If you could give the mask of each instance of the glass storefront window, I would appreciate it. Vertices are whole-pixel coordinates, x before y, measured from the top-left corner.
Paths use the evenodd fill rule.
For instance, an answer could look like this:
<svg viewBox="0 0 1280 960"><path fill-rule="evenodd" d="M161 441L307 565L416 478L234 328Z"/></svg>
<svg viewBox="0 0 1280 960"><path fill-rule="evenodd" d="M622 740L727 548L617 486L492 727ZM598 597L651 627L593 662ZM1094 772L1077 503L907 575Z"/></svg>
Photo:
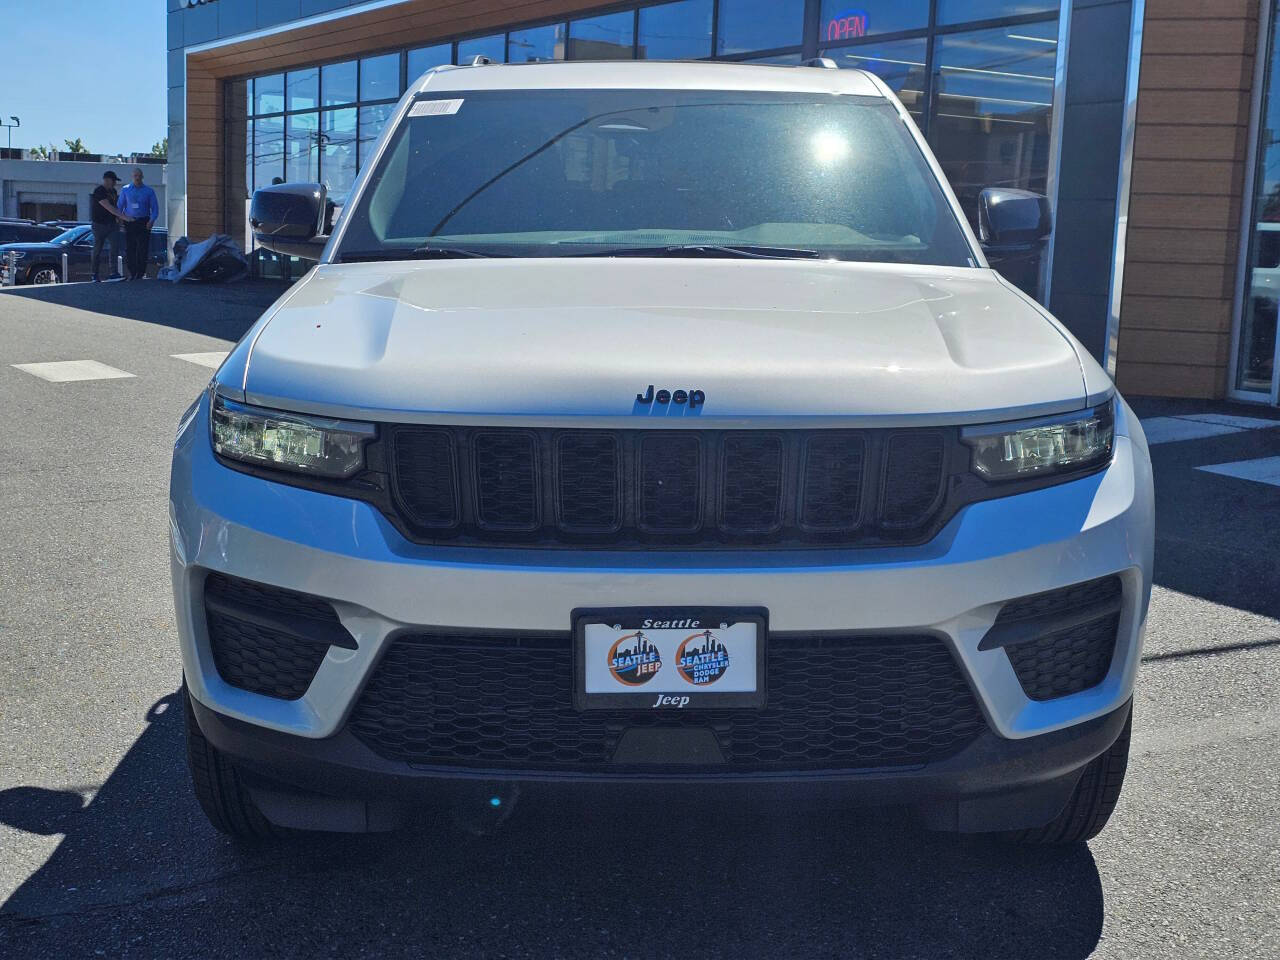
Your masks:
<svg viewBox="0 0 1280 960"><path fill-rule="evenodd" d="M462 64L470 63L475 56L484 56L494 62L500 63L505 61L505 34L498 34L484 37L473 38L459 42L457 46L457 63Z"/></svg>
<svg viewBox="0 0 1280 960"><path fill-rule="evenodd" d="M343 203L353 184L357 171L357 111L354 107L336 110L326 111L321 114L321 177L327 186L329 197L339 204Z"/></svg>
<svg viewBox="0 0 1280 960"><path fill-rule="evenodd" d="M355 102L357 98L357 65L355 61L324 65L321 70L321 90L324 106L337 106Z"/></svg>
<svg viewBox="0 0 1280 960"><path fill-rule="evenodd" d="M256 78L254 84L254 107L253 112L257 114L278 113L284 111L284 74L275 74Z"/></svg>
<svg viewBox="0 0 1280 960"><path fill-rule="evenodd" d="M290 114L286 120L286 153L285 176L286 182L316 182L319 178L320 139L318 125L318 113Z"/></svg>
<svg viewBox="0 0 1280 960"><path fill-rule="evenodd" d="M383 104L359 108L358 153L358 164L362 165L369 159L375 142L385 126L394 108L394 104Z"/></svg>
<svg viewBox="0 0 1280 960"><path fill-rule="evenodd" d="M918 122L922 119L924 107L924 92L926 85L926 61L927 39L920 38L881 43L861 44L822 51L821 55L833 59L841 68L856 68L866 70L879 76L902 101L904 105Z"/></svg>
<svg viewBox="0 0 1280 960"><path fill-rule="evenodd" d="M276 117L259 118L254 121L253 188L257 189L271 184L284 177L284 119L281 115Z"/></svg>
<svg viewBox="0 0 1280 960"><path fill-rule="evenodd" d="M632 59L634 54L635 15L631 10L623 12L575 20L569 24L569 28L566 58L570 60L595 60Z"/></svg>
<svg viewBox="0 0 1280 960"><path fill-rule="evenodd" d="M335 200L345 196L387 121L406 77L410 83L435 66L482 56L496 62L633 59L702 59L715 55L742 58L743 62L798 64L803 47L835 60L839 66L867 69L886 81L925 132L971 220L982 188L1004 184L1042 192L1047 188L1059 0L817 0L816 37L804 33L809 0L661 0L573 19L352 60L228 82L224 98L227 122L237 124L242 102L249 116L244 149L247 182L258 188L280 178L326 181ZM1276 298L1247 299L1243 349L1268 355L1265 363L1241 356L1241 382L1261 383L1273 366ZM1280 287L1280 214L1262 216L1252 254L1259 270L1274 271ZM997 29L991 23L1015 17L1033 19ZM1280 199L1280 185L1259 184L1260 194L1273 190ZM238 142L226 162L237 167ZM907 38L880 40L885 34L905 34ZM762 57L764 50L788 51Z"/></svg>
<svg viewBox="0 0 1280 960"><path fill-rule="evenodd" d="M508 36L507 49L508 61L512 63L541 62L559 60L563 60L565 56L565 37L566 29L564 24L557 24L512 31Z"/></svg>
<svg viewBox="0 0 1280 960"><path fill-rule="evenodd" d="M452 63L452 44L449 43L411 50L407 52L407 74L410 84L428 70L438 66Z"/></svg>
<svg viewBox="0 0 1280 960"><path fill-rule="evenodd" d="M928 28L930 0L822 0L819 27L819 44L832 43L880 34Z"/></svg>
<svg viewBox="0 0 1280 960"><path fill-rule="evenodd" d="M928 128L930 142L970 222L976 227L979 194L986 187L1012 187L1045 194L1048 180L1056 54L1057 22L1021 24L1015 33L1007 27L941 36L935 39L933 109ZM1038 256L1021 258L1017 263L992 263L1013 283L1035 296L1039 291L1040 260Z"/></svg>
<svg viewBox="0 0 1280 960"><path fill-rule="evenodd" d="M640 58L666 60L707 58L711 53L713 6L712 0L683 0L679 2L641 8L639 15L639 54Z"/></svg>
<svg viewBox="0 0 1280 960"><path fill-rule="evenodd" d="M956 24L983 20L1014 17L1038 14L1057 14L1060 9L1060 0L938 0L938 24Z"/></svg>
<svg viewBox="0 0 1280 960"><path fill-rule="evenodd" d="M1015 40L1006 28L940 36L936 41L934 114L931 120L931 138L959 196L976 206L977 193L985 186L1005 186L1045 192L1048 168L1048 148L1056 55L1056 22L1020 26L1019 31L1027 36Z"/></svg>
<svg viewBox="0 0 1280 960"><path fill-rule="evenodd" d="M398 98L400 94L400 57L397 52L363 59L360 62L360 78L359 89L361 101L366 101Z"/></svg>
<svg viewBox="0 0 1280 960"><path fill-rule="evenodd" d="M716 54L723 55L801 45L802 39L805 0L720 0Z"/></svg>
<svg viewBox="0 0 1280 960"><path fill-rule="evenodd" d="M1280 47L1275 32L1280 29L1280 10L1275 10L1263 90L1262 112L1259 118L1259 139L1253 197L1252 222L1246 262L1245 286L1240 323L1234 388L1242 392L1272 394L1277 348L1277 316L1280 309L1280 134L1280 100L1276 86L1280 70Z"/></svg>
<svg viewBox="0 0 1280 960"><path fill-rule="evenodd" d="M286 94L287 110L292 111L314 110L319 104L319 69L313 67L289 72L286 76Z"/></svg>

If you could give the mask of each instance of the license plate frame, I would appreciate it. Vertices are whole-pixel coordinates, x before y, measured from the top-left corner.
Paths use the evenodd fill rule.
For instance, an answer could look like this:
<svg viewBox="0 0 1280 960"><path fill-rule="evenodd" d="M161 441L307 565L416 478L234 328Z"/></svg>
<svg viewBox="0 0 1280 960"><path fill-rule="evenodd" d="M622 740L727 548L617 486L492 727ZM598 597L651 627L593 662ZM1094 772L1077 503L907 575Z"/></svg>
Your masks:
<svg viewBox="0 0 1280 960"><path fill-rule="evenodd" d="M768 610L762 606L701 606L577 608L571 612L573 643L573 705L577 710L726 709L762 709L767 703L767 676ZM633 691L603 692L587 690L588 626L597 624L629 630L640 630L646 620L653 623L683 622L690 625L673 628L658 628L658 645L668 648L658 672L667 671L660 684L652 685L646 680ZM722 624L729 624L731 630L741 624L754 624L754 690L718 691L712 689L714 680L703 689L688 680L675 664L671 648L672 632L678 630L691 635L698 631L719 630ZM734 660L729 656L729 664L720 675L727 678ZM733 648L740 646L740 638L732 637ZM660 702L664 696L671 702Z"/></svg>

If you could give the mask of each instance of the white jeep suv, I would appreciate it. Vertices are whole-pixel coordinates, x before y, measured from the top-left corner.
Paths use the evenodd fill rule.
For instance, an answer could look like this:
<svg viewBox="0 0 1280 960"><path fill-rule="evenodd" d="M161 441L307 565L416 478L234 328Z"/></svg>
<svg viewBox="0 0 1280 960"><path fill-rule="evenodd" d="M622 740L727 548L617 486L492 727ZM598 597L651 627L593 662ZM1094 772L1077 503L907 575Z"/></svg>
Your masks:
<svg viewBox="0 0 1280 960"><path fill-rule="evenodd" d="M439 67L410 86L336 220L320 183L259 191L251 218L263 244L320 260L240 341L179 427L171 475L172 573L185 678L191 771L199 801L216 827L253 837L288 828L370 830L394 827L417 802L442 797L511 797L514 788L706 792L823 790L845 802L905 804L931 829L1007 833L1033 842L1079 842L1100 830L1116 803L1127 757L1131 698L1152 580L1153 502L1149 454L1138 422L1100 366L1053 317L995 273L912 120L878 78L855 70L636 62ZM1046 201L1015 190L984 193L979 231L990 250L1034 244L1050 229Z"/></svg>

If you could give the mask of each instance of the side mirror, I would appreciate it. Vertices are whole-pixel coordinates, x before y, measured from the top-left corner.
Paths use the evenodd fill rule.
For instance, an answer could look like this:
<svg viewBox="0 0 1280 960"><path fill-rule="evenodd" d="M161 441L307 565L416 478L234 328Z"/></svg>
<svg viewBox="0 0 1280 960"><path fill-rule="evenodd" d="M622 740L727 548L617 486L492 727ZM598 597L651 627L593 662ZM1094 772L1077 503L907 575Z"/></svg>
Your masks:
<svg viewBox="0 0 1280 960"><path fill-rule="evenodd" d="M295 256L310 260L319 260L328 239L328 211L332 205L327 202L325 185L318 183L286 183L261 188L254 192L250 212L250 221L257 244L282 255Z"/></svg>
<svg viewBox="0 0 1280 960"><path fill-rule="evenodd" d="M1027 191L1009 188L987 188L982 191L979 198L978 235L983 248L1011 252L1015 248L1035 246L1049 237L1053 230L1052 214L1047 197Z"/></svg>

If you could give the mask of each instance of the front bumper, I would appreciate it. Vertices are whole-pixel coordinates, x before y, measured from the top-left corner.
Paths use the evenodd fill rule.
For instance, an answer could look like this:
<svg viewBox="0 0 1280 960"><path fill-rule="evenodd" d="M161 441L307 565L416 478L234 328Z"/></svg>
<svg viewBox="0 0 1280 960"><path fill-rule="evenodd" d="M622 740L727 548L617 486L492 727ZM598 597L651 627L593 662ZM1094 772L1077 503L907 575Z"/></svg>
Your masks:
<svg viewBox="0 0 1280 960"><path fill-rule="evenodd" d="M363 832L390 829L402 825L419 805L452 802L481 804L494 795L509 803L517 793L554 799L565 791L602 800L638 797L673 804L683 801L702 802L711 790L719 801L734 799L774 805L795 802L906 806L932 829L965 832L988 832L1039 827L1053 819L1066 805L1085 765L1117 741L1130 714L1129 702L1108 714L1064 730L1031 739L1009 740L986 731L955 757L920 768L838 774L816 773L746 777L595 777L588 781L572 776L514 777L508 772L421 769L379 758L347 730L320 741L292 736L223 716L192 700L193 715L206 739L225 755L235 759L259 806L274 823L292 828Z"/></svg>
<svg viewBox="0 0 1280 960"><path fill-rule="evenodd" d="M763 606L769 610L770 630L785 633L832 631L937 635L950 647L975 695L990 731L954 763L988 740L997 745L1037 737L1032 753L1048 748L1049 734L1117 714L1131 698L1150 590L1153 532L1150 465L1143 442L1128 435L1132 414L1120 405L1115 460L1105 471L1070 483L965 507L931 543L913 548L708 553L555 551L426 546L409 543L369 504L274 483L228 469L209 450L207 397L177 437L171 481L171 552L177 619L186 679L201 718L275 732L298 744L294 756L308 756L308 740L333 744L350 737L344 725L367 679L394 636L412 629L566 632L574 608L620 606ZM216 671L205 625L202 582L211 571L330 599L357 649L330 648L304 696L281 701L229 685ZM1115 655L1103 682L1079 693L1044 702L1028 699L1003 650L979 648L1005 601L1111 575L1121 578L1123 593Z"/></svg>

